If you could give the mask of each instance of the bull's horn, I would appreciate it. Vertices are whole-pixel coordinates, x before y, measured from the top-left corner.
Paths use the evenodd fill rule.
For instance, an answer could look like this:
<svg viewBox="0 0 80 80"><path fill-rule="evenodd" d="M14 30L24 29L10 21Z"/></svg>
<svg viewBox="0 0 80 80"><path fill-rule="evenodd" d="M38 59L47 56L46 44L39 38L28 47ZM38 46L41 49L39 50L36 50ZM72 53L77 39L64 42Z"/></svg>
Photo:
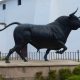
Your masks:
<svg viewBox="0 0 80 80"><path fill-rule="evenodd" d="M78 11L78 7L76 10L76 11L69 15L72 16Z"/></svg>

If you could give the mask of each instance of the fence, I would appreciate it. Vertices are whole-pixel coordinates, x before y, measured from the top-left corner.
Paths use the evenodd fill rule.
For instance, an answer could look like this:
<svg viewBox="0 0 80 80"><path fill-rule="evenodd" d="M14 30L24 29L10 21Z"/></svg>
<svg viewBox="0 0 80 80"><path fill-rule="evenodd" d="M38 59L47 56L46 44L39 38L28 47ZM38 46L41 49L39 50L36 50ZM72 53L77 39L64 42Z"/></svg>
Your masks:
<svg viewBox="0 0 80 80"><path fill-rule="evenodd" d="M62 54L58 54L54 52L50 52L48 55L48 60L71 60L78 61L79 63L80 59L80 51L78 50L74 52L65 52ZM28 52L28 60L44 60L44 58L45 52L39 52L41 53L35 52ZM20 55L18 55L15 53L11 55L10 58L12 60L19 60L22 59L18 56ZM8 53L0 53L0 59L3 60L4 60L4 59L7 54Z"/></svg>

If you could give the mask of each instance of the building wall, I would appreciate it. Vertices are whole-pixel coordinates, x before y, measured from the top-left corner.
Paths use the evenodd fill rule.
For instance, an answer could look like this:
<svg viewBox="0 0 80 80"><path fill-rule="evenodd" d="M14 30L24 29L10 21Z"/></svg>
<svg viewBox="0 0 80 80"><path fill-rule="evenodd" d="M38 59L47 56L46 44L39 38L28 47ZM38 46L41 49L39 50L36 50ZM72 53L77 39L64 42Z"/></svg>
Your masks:
<svg viewBox="0 0 80 80"><path fill-rule="evenodd" d="M49 21L50 8L50 4L51 0L36 0L35 12L34 19L34 23L37 24L47 24Z"/></svg>
<svg viewBox="0 0 80 80"><path fill-rule="evenodd" d="M17 0L10 0L6 2L5 1L6 7L6 9L4 10L0 10L4 12L5 20L6 23L10 23L14 21L18 21L23 23L24 22L29 23L33 23L35 11L35 1L33 0L29 0L25 1L27 0L22 0L22 5L18 5ZM2 9L2 4L1 7Z"/></svg>
<svg viewBox="0 0 80 80"><path fill-rule="evenodd" d="M8 24L12 22L17 21L23 23L40 24L47 24L49 20L49 16L50 0L45 1L47 0L22 0L22 5L18 5L17 0L7 0L9 1L4 2L1 4L0 5L0 22L6 22ZM0 45L0 51L4 53L4 52L8 52L10 48L12 48L14 46L13 31L16 25L14 25L0 33L0 40L1 38ZM32 50L32 51L36 49L29 44L28 51ZM6 5L6 9L4 10L2 9L2 5L5 3Z"/></svg>
<svg viewBox="0 0 80 80"><path fill-rule="evenodd" d="M6 22L8 24L12 22L17 21L23 23L34 23L34 19L35 9L35 1L33 0L22 0L22 5L18 5L17 0L8 0L6 3L5 1L6 7L5 11L4 9L3 11L2 6L4 3L0 5L0 16L1 14L0 22ZM4 52L8 52L10 48L12 48L14 46L13 31L16 25L12 26L4 31L2 33L1 31L0 38L1 39L2 39L0 42L0 49L4 54Z"/></svg>
<svg viewBox="0 0 80 80"><path fill-rule="evenodd" d="M6 10L2 10L2 4L4 3L0 4L0 22L4 22L4 21L8 24L12 22L17 21L24 23L42 24L46 24L53 21L58 17L64 15L68 15L74 11L78 8L80 7L79 2L80 4L80 0L65 0L67 1L62 0L58 1L60 0L22 0L22 5L18 6L17 4L17 0L7 0L6 2L7 6L6 4ZM0 51L5 52L7 53L9 49L13 47L14 46L13 31L15 27L16 26L11 26L11 27L2 32L0 32ZM66 44L68 48L68 50L70 50L74 49L74 50L79 48L80 46L78 43L79 43L80 39L77 40L77 43L74 43L77 37L77 34L79 34L79 31L74 31L76 32L72 32L70 35ZM35 47L34 49L29 43L28 51L36 51ZM79 11L80 13L80 8L76 14L78 16L80 16Z"/></svg>
<svg viewBox="0 0 80 80"><path fill-rule="evenodd" d="M74 15L79 16L80 16L80 0L75 1L77 0L51 0L50 11L49 22L55 21L54 20L58 17L64 15L68 16L69 14L73 12L78 8L78 10L76 14ZM80 29L76 30L77 31L74 30L72 31L69 36L67 40L67 43L65 44L68 48L68 51L74 51L80 49L80 43L79 45L80 41L80 37L79 39L78 36L80 33ZM75 43L75 41L76 41L76 42Z"/></svg>

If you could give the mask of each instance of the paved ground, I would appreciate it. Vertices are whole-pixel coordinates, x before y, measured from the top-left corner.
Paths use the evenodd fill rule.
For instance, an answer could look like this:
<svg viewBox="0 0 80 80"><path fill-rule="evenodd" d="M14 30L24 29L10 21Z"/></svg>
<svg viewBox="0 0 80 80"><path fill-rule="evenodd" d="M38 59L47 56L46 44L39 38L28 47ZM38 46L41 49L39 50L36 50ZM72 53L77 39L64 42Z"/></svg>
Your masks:
<svg viewBox="0 0 80 80"><path fill-rule="evenodd" d="M70 60L60 60L46 61L32 61L24 62L21 60L17 61L17 60L13 61L9 62L11 63L5 63L5 61L0 61L0 67L7 67L11 66L9 67L14 66L57 66L61 65L59 66L64 65L73 65L71 66L79 65L80 63L80 62L78 62Z"/></svg>

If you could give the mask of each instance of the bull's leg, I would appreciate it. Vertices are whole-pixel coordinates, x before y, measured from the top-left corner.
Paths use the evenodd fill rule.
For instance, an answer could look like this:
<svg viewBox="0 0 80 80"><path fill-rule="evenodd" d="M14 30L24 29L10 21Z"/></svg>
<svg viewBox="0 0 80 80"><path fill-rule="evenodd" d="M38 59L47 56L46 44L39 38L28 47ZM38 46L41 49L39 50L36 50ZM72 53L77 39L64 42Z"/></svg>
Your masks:
<svg viewBox="0 0 80 80"><path fill-rule="evenodd" d="M15 51L19 54L18 55L22 58L23 61L24 59L24 62L28 62L27 61L24 56L20 53L20 50Z"/></svg>
<svg viewBox="0 0 80 80"><path fill-rule="evenodd" d="M10 48L8 55L5 57L5 61L6 63L10 63L9 60L10 55L15 51L15 47L11 49Z"/></svg>
<svg viewBox="0 0 80 80"><path fill-rule="evenodd" d="M15 51L17 52L24 61L27 61L24 57L20 52L20 50L25 46L17 45L13 48L11 49L10 50L8 54L5 59L6 61L4 62L9 63L10 63L9 60L10 55Z"/></svg>
<svg viewBox="0 0 80 80"><path fill-rule="evenodd" d="M60 54L64 53L67 49L66 45L63 49L64 50L60 50L56 51L56 53L60 53Z"/></svg>
<svg viewBox="0 0 80 80"><path fill-rule="evenodd" d="M63 48L63 50L59 50L55 52L57 53L61 53L60 54L64 53L67 49L67 48L63 42L59 41L59 46L60 44L61 48Z"/></svg>
<svg viewBox="0 0 80 80"><path fill-rule="evenodd" d="M17 47L16 51L21 58L23 60L24 60L25 63L27 61L23 55L20 51L27 45L27 42L22 43L24 44L18 45L18 49Z"/></svg>
<svg viewBox="0 0 80 80"><path fill-rule="evenodd" d="M44 56L44 60L47 61L48 61L47 57L48 53L49 55L50 49L48 49L47 48L46 53Z"/></svg>

